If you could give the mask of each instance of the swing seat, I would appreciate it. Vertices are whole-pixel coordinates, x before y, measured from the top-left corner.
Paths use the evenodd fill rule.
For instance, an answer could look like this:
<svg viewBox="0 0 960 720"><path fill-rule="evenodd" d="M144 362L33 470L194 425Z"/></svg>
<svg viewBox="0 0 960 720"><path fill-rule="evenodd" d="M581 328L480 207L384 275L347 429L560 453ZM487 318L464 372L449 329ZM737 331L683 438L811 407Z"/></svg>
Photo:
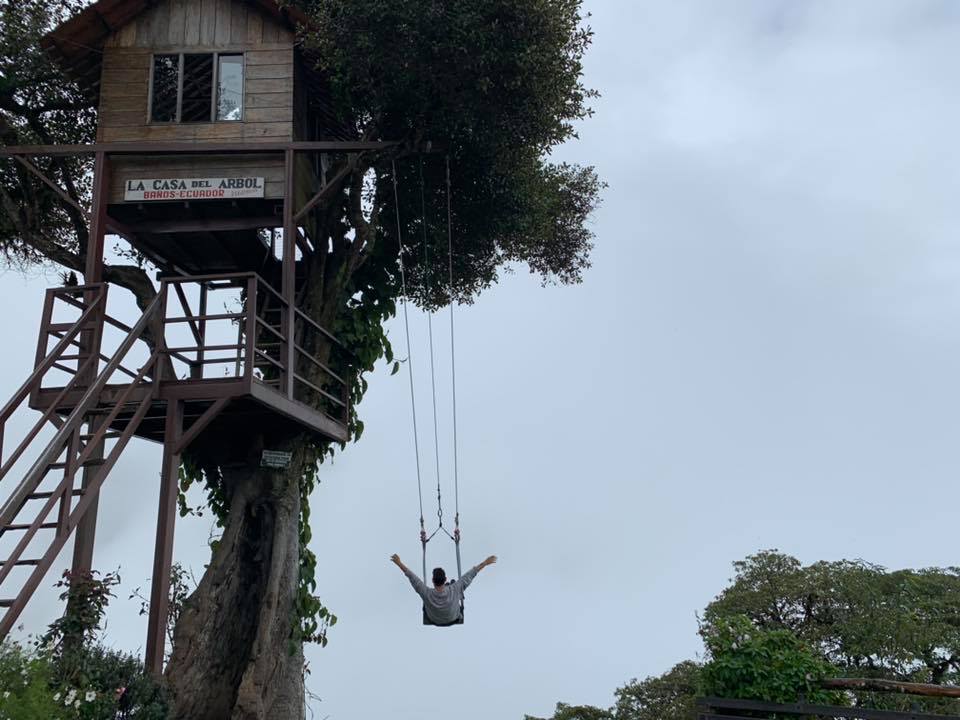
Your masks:
<svg viewBox="0 0 960 720"><path fill-rule="evenodd" d="M422 611L423 625L427 626L444 627L450 627L464 624L464 611L463 606L461 606L460 613L457 619L451 622L442 624L434 622L429 618L425 607L423 607Z"/></svg>

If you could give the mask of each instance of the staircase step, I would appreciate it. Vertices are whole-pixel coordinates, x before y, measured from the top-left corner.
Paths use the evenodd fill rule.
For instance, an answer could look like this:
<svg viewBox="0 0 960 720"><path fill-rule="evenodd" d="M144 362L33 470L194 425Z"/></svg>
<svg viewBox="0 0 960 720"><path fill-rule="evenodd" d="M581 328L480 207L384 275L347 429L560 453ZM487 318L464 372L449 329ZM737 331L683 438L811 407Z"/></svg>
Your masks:
<svg viewBox="0 0 960 720"><path fill-rule="evenodd" d="M25 560L20 560L13 562L13 566L37 566L41 563L41 559L27 559ZM0 561L0 567L6 565L8 561Z"/></svg>
<svg viewBox="0 0 960 720"><path fill-rule="evenodd" d="M27 496L26 500L37 500L48 499L54 496L55 493L51 492L39 492L37 493L33 493ZM85 492L81 489L76 489L72 491L72 496L75 497L82 496Z"/></svg>
<svg viewBox="0 0 960 720"><path fill-rule="evenodd" d="M103 439L115 439L121 437L122 433L116 432L111 431L104 434ZM94 438L95 434L81 434L80 437L81 440L89 440Z"/></svg>
<svg viewBox="0 0 960 720"><path fill-rule="evenodd" d="M31 524L11 524L3 528L4 531L27 531L31 526ZM42 523L38 529L56 529L58 525L55 523Z"/></svg>

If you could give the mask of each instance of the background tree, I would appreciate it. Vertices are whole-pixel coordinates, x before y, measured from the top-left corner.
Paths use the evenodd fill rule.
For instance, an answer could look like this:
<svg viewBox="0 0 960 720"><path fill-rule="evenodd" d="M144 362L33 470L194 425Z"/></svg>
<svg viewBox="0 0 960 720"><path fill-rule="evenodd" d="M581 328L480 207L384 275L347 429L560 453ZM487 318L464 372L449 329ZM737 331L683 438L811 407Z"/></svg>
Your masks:
<svg viewBox="0 0 960 720"><path fill-rule="evenodd" d="M802 692L811 703L847 704L851 697L822 689L817 683L824 678L859 677L937 684L960 685L958 671L960 619L960 571L956 568L889 571L864 561L819 562L806 566L791 556L770 549L734 563L735 577L704 611L699 628L706 650L704 663L682 662L663 675L631 682L616 691L616 704L610 709L559 704L553 720L593 716L615 720L695 720L695 697L706 695L794 703ZM857 691L852 702L867 707L907 710L913 702L930 712L960 714L960 704L955 700L912 697Z"/></svg>
<svg viewBox="0 0 960 720"><path fill-rule="evenodd" d="M634 679L615 692L616 701L613 712L615 720L686 720L695 717L695 698L699 691L702 666L698 663L691 661L683 661L662 675L649 677L641 681Z"/></svg>
<svg viewBox="0 0 960 720"><path fill-rule="evenodd" d="M814 647L846 676L869 677L937 684L956 683L960 666L960 571L955 568L889 571L863 561L818 562L805 567L795 558L773 551L765 551L734 564L736 574L730 587L723 591L705 610L703 624L706 633L725 617L744 615L759 629L785 629Z"/></svg>
<svg viewBox="0 0 960 720"><path fill-rule="evenodd" d="M381 324L394 314L400 289L396 212L401 216L410 297L424 307L469 301L496 281L503 266L524 263L545 282L577 283L588 264L592 235L585 222L597 203L601 185L592 169L549 162L551 150L575 136L574 123L588 116L591 93L582 83L582 61L592 35L582 24L580 0L370 0L306 0L298 3L313 21L302 40L318 49L336 101L334 111L364 139L402 141L398 150L345 158L328 173L335 191L320 211L319 227L328 238L307 261L303 311L338 335L355 354L352 395L355 405L367 387L361 375L391 351ZM266 446L294 453L284 472L262 470L253 449L238 457L230 443L211 441L191 448L184 464L183 486L202 483L224 533L203 576L181 612L167 674L176 717L295 718L303 714L302 641L322 638L329 615L315 596L314 559L309 550L309 496L316 482L318 462L333 450L300 434L279 434L267 428L249 448ZM38 37L84 2L26 0L4 4L0 54L0 137L5 144L85 142L93 137L95 113L39 52ZM0 170L0 246L9 262L21 267L50 263L81 272L87 232L82 217L20 168L9 163ZM453 287L446 286L445 167L439 156L411 156L426 140L440 143L451 158L454 232ZM51 160L42 168L82 202L89 196L89 167L82 162ZM109 266L104 278L132 290L143 307L156 291L139 264ZM420 172L426 185L425 220L421 223ZM363 424L355 417L351 429L358 438ZM434 250L424 263L424 243ZM397 179L399 206L392 193Z"/></svg>

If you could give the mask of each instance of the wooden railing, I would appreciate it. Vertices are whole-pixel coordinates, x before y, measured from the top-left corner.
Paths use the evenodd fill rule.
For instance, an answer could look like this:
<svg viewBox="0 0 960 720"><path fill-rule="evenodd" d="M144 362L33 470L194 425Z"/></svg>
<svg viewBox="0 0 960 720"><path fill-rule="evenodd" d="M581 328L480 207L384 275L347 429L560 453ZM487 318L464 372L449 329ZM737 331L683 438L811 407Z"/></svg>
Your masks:
<svg viewBox="0 0 960 720"><path fill-rule="evenodd" d="M804 701L790 704L778 704L748 700L711 698L704 698L697 701L697 720L752 720L774 718L784 720L810 720L814 719L833 720L960 720L960 716L928 713L917 710L881 710L868 708L810 704Z"/></svg>
<svg viewBox="0 0 960 720"><path fill-rule="evenodd" d="M156 383L152 381L159 356L154 350L112 401L103 403L103 391L121 370L123 362L159 317L160 297L154 300L100 369L98 345L90 346L77 339L87 333L96 334L102 327L90 318L102 317L106 287L92 286L76 289L56 289L47 298L87 296L79 320L59 330L47 314L41 342L45 344L51 334L61 337L53 349L44 354L30 378L3 410L4 423L16 405L41 386L46 374L59 363L72 378L39 422L51 422L57 429L17 484L5 493L6 499L0 507L0 539L12 532L18 537L10 551L0 561L0 608L7 609L0 619L0 638L5 637L77 525L95 501L100 487L151 406ZM4 476L34 441L38 431L35 426L3 465ZM55 531L36 557L23 557L36 536L43 530ZM11 573L18 567L33 567L32 573L8 595ZM66 418L58 416L59 400L74 390L78 393ZM76 369L64 364L66 351L73 346L80 349ZM88 469L93 470L81 489L76 487L76 476ZM123 413L123 431L110 430ZM114 441L108 453L102 454L106 439Z"/></svg>
<svg viewBox="0 0 960 720"><path fill-rule="evenodd" d="M270 387L277 392L320 411L345 425L349 419L349 374L341 369L352 367L350 354L334 336L298 309L294 309L292 318L287 302L277 290L253 272L199 276L167 277L161 283L165 345L162 350L171 360L177 380L188 381L240 378ZM226 297L224 308L211 308L216 292Z"/></svg>

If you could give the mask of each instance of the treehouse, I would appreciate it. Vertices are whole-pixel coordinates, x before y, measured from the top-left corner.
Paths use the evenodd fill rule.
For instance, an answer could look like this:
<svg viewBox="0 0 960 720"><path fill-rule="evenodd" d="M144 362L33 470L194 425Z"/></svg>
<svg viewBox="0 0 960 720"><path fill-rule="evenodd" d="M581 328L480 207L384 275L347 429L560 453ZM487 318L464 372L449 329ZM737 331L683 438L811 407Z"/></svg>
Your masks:
<svg viewBox="0 0 960 720"><path fill-rule="evenodd" d="M163 443L157 536L147 647L148 667L160 671L180 457L194 443L221 448L219 461L248 462L254 453L268 466L282 467L289 456L268 445L275 431L293 429L322 440L345 441L348 433L351 354L329 331L300 310L307 288L302 270L327 243L318 231L317 209L338 183L327 175L349 165L351 154L389 145L360 141L331 111L328 90L315 59L297 43L297 30L307 22L296 10L268 0L99 0L47 35L41 43L65 75L99 108L95 145L0 147L0 155L90 218L84 284L50 289L45 297L34 371L0 413L0 435L17 408L27 405L42 414L17 447L0 451L0 480L6 499L0 510L0 637L6 635L70 537L75 536L73 569L83 571L91 567L98 494L116 460L134 436ZM135 320L117 318L104 281L104 244L107 235L119 236L158 269L156 293ZM32 157L93 156L92 207L84 207L40 170Z"/></svg>

